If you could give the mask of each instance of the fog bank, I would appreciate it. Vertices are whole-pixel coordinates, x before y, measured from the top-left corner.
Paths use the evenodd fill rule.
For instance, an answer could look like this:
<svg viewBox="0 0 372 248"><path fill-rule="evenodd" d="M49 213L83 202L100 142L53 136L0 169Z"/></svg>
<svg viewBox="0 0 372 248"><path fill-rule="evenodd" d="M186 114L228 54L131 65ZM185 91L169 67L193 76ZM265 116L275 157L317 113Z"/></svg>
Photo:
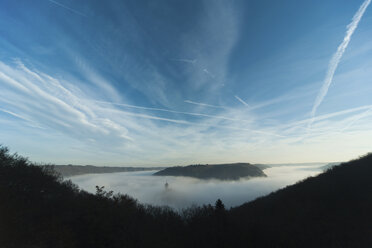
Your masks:
<svg viewBox="0 0 372 248"><path fill-rule="evenodd" d="M105 186L105 190L112 190L116 193L127 194L137 199L142 203L147 203L155 205L167 205L178 209L190 206L194 204L198 205L203 204L213 204L219 197L227 207L236 206L259 197L308 177L316 175L321 172L321 168L324 164L302 165L288 165L274 166L263 171L269 176L266 178L247 178L236 181L202 180L185 177L161 176L152 176L155 171L135 172L129 172L102 174L94 174L71 177L70 180L84 190L94 193L96 185ZM164 188L167 181L169 185L168 189Z"/></svg>

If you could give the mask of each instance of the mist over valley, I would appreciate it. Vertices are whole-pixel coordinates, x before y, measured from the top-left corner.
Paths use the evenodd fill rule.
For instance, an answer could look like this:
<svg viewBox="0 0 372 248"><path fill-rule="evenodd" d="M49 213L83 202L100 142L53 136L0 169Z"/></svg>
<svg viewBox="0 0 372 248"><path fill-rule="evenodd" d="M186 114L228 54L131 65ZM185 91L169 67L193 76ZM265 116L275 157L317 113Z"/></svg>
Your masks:
<svg viewBox="0 0 372 248"><path fill-rule="evenodd" d="M165 205L170 206L176 209L186 208L192 205L214 204L217 199L221 199L227 207L233 207L267 194L271 192L289 185L293 184L310 176L314 176L322 172L322 167L327 163L321 163L317 164L292 164L272 165L264 171L267 177L245 178L234 181L224 181L213 179L206 180L187 177L163 176L154 176L155 171L125 172L101 174L93 174L81 175L68 178L69 179L83 189L94 194L96 190L95 186L104 186L106 190L111 190L117 193L128 194L143 203L151 204L160 206ZM166 182L169 184L168 188L164 187Z"/></svg>

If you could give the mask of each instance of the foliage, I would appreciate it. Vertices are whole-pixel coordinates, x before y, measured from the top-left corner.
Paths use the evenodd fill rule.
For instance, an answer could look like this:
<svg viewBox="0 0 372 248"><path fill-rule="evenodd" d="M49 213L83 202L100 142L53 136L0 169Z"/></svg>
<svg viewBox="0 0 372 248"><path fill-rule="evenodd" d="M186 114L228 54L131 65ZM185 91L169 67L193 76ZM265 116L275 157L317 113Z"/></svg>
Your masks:
<svg viewBox="0 0 372 248"><path fill-rule="evenodd" d="M309 178L301 182L236 208L226 210L222 201L218 199L214 206L210 205L196 206L177 212L168 207L159 207L144 205L127 195L117 194L97 186L95 195L85 192L69 181L63 181L62 177L54 171L52 166L39 166L16 154L9 154L8 148L0 147L0 247L4 248L23 247L27 248L36 247L77 247L81 248L88 247L217 247L372 247L372 216L371 212L372 202L372 154L335 167L316 177Z"/></svg>

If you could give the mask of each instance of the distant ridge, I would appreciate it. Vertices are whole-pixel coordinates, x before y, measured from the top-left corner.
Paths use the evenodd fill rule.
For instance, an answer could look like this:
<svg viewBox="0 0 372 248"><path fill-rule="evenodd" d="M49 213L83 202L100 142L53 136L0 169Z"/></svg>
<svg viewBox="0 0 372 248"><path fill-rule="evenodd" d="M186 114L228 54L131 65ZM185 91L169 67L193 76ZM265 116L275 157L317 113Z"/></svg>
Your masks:
<svg viewBox="0 0 372 248"><path fill-rule="evenodd" d="M128 172L140 171L159 170L166 168L164 167L114 167L102 166L104 167L99 166L85 165L86 166L80 165L56 165L55 167L54 165L54 170L61 174L64 177L68 177L86 174L96 174L107 173Z"/></svg>
<svg viewBox="0 0 372 248"><path fill-rule="evenodd" d="M245 177L266 177L266 175L259 166L263 168L268 168L262 164L257 166L247 163L233 163L231 164L208 164L200 165L202 164L195 165L171 167L162 170L158 172L154 173L154 175L159 176L179 176L192 177L202 179L208 179L231 180L238 180Z"/></svg>

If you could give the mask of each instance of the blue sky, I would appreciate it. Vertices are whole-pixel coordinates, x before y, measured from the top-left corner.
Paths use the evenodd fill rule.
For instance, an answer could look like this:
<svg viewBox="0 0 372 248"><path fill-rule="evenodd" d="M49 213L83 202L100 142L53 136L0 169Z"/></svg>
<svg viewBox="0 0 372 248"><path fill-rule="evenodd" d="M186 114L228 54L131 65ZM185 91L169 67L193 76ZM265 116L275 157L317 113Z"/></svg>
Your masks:
<svg viewBox="0 0 372 248"><path fill-rule="evenodd" d="M331 161L348 160L371 151L372 91L372 13L368 6L370 1L325 0L303 1L285 0L281 1L173 0L154 1L34 0L2 0L0 6L0 142L34 161L40 162L105 165L174 165L178 164L235 162L270 163Z"/></svg>

